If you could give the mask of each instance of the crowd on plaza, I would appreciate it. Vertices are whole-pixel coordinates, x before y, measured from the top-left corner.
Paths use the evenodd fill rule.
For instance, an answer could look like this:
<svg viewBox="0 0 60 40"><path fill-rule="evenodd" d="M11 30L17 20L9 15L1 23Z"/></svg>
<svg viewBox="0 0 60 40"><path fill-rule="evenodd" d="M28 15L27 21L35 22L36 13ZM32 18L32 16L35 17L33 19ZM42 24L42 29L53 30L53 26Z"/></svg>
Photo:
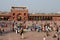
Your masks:
<svg viewBox="0 0 60 40"><path fill-rule="evenodd" d="M21 36L24 33L24 29L26 29L26 30L30 30L30 31L37 31L37 32L46 32L46 35L49 36L49 32L51 32L51 31L56 31L56 34L55 33L53 37L55 37L60 34L60 25L57 24L56 22L45 22L45 24L44 24L41 22L40 25L39 22L37 22L35 23L32 21L32 24L31 25L30 24L26 26L27 23L25 22L20 23L15 21L8 21L7 23L6 21L2 21L2 22L0 22L0 35L2 35L4 33L12 31L12 32L16 32L16 35L17 33L20 33ZM26 26L26 28L23 27L23 26ZM25 25L24 25L25 24Z"/></svg>

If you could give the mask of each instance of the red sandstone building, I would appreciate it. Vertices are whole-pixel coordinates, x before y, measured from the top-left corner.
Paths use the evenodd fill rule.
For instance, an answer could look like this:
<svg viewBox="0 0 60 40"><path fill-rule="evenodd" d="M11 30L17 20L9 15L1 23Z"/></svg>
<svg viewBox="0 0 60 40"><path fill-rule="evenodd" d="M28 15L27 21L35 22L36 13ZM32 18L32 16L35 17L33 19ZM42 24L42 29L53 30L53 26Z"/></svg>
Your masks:
<svg viewBox="0 0 60 40"><path fill-rule="evenodd" d="M48 13L50 14L46 13L38 13L34 14L36 13L32 14L34 13L30 14L32 13L29 14L28 9L27 7L11 7L11 12L1 12L0 15L0 21L3 20L7 21L8 20L22 21L41 21L39 20L44 21L60 21L60 14L56 13Z"/></svg>

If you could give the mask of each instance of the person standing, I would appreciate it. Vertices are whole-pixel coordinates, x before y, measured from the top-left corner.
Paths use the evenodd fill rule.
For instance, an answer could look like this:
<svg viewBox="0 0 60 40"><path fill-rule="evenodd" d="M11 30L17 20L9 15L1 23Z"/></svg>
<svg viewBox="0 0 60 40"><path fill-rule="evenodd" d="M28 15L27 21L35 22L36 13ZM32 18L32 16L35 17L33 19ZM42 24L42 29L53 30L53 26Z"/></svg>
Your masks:
<svg viewBox="0 0 60 40"><path fill-rule="evenodd" d="M44 35L43 40L46 40L46 36L45 37Z"/></svg>
<svg viewBox="0 0 60 40"><path fill-rule="evenodd" d="M23 28L21 28L20 31L19 31L22 38L23 39L24 38L23 33Z"/></svg>
<svg viewBox="0 0 60 40"><path fill-rule="evenodd" d="M16 35L18 33L18 29L16 27Z"/></svg>
<svg viewBox="0 0 60 40"><path fill-rule="evenodd" d="M5 31L6 30L2 29L2 33L5 33Z"/></svg>
<svg viewBox="0 0 60 40"><path fill-rule="evenodd" d="M0 35L2 35L2 30L0 28Z"/></svg>

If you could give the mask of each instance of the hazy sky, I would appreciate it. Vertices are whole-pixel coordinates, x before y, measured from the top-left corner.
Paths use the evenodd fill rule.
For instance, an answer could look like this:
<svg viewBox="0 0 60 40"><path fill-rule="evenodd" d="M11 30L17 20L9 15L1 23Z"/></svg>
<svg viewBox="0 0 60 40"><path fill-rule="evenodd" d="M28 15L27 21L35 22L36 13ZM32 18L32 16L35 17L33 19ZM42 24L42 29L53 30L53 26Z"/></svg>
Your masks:
<svg viewBox="0 0 60 40"><path fill-rule="evenodd" d="M60 10L60 0L0 0L0 11L10 11L12 5L13 6L27 6L29 10L29 12L59 12Z"/></svg>

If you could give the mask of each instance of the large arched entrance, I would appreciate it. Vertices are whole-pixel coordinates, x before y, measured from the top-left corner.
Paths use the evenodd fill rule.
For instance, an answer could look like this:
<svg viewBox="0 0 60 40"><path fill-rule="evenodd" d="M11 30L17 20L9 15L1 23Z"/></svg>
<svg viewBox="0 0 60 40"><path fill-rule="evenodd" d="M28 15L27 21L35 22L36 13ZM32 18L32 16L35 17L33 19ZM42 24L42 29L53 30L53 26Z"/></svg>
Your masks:
<svg viewBox="0 0 60 40"><path fill-rule="evenodd" d="M22 19L20 15L17 15L17 20L20 21L22 20L20 19Z"/></svg>

